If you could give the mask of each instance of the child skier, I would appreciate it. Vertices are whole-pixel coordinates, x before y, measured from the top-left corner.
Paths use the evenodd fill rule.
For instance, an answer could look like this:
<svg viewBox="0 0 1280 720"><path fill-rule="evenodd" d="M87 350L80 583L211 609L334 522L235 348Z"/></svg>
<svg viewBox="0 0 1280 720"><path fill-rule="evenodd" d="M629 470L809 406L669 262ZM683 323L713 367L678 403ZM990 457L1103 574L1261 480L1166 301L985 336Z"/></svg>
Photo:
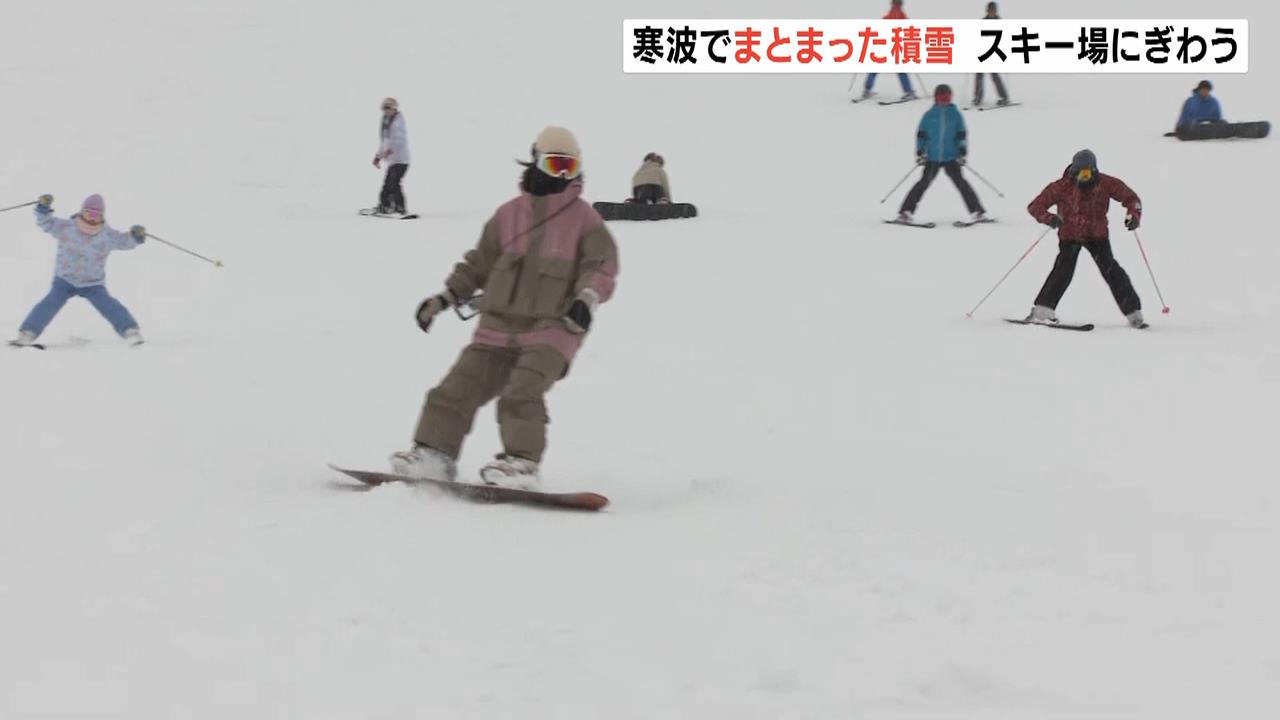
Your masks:
<svg viewBox="0 0 1280 720"><path fill-rule="evenodd" d="M641 168L633 175L633 193L630 201L648 204L671 203L671 196L668 178L664 168L665 162L662 156L651 151L644 157Z"/></svg>
<svg viewBox="0 0 1280 720"><path fill-rule="evenodd" d="M985 212L974 190L961 173L967 157L967 133L963 116L952 102L952 90L947 84L939 84L935 90L935 105L923 115L918 127L916 145L917 164L925 166L923 175L908 193L900 209L898 222L913 223L913 214L925 192L937 176L939 170L944 170L961 194L974 222L985 220Z"/></svg>
<svg viewBox="0 0 1280 720"><path fill-rule="evenodd" d="M909 75L905 73L899 73L898 78L904 94L901 100L906 101L917 99L917 96L912 87ZM892 0L890 11L881 19L890 20L904 20L909 18L902 9L903 0ZM877 77L877 73L869 73L866 77L862 99L869 99L874 93L874 87Z"/></svg>
<svg viewBox="0 0 1280 720"><path fill-rule="evenodd" d="M40 197L34 211L37 225L58 240L55 275L49 293L31 311L22 324L17 338L9 344L22 347L34 345L36 340L69 299L76 296L83 297L111 323L116 332L134 347L143 343L137 323L127 309L106 290L105 283L105 265L109 254L115 250L132 250L145 241L146 231L142 225L134 225L128 233L116 231L105 224L105 206L102 196L94 194L84 200L80 212L69 219L54 218L52 214L53 197L47 194Z"/></svg>
<svg viewBox="0 0 1280 720"><path fill-rule="evenodd" d="M456 462L477 410L495 397L504 452L480 471L483 483L535 490L539 483L539 465L545 449L548 418L544 397L554 383L563 377L591 324L595 308L613 294L619 269L616 246L600 215L579 197L582 191L580 149L574 136L564 128L548 127L538 135L520 182L521 195L500 206L484 228L476 248L468 252L446 281L444 291L422 302L415 316L420 327L427 332L434 317L453 304L466 301L481 289L479 325L471 342L441 383L428 393L411 449L391 455L393 472L413 478L455 481Z"/></svg>
<svg viewBox="0 0 1280 720"><path fill-rule="evenodd" d="M398 111L398 103L395 98L387 97L382 103L381 107L383 114L380 125L380 144L379 149L373 160L374 167L379 168L384 161L388 164L378 206L374 213L402 215L406 214L406 203L402 187L402 181L408 170L410 160L405 117Z"/></svg>
<svg viewBox="0 0 1280 720"><path fill-rule="evenodd" d="M1122 203L1128 211L1124 226L1131 231L1139 227L1142 211L1141 201L1134 191L1119 179L1099 172L1095 154L1088 149L1077 152L1061 178L1049 184L1028 206L1029 213L1039 222L1058 229L1059 253L1027 319L1039 323L1055 323L1057 305L1071 283L1081 248L1088 250L1111 291L1115 301L1131 326L1140 329L1146 327L1141 310L1141 303L1128 275L1115 259L1110 245L1107 212L1111 199ZM1057 208L1056 215L1048 211L1055 204Z"/></svg>

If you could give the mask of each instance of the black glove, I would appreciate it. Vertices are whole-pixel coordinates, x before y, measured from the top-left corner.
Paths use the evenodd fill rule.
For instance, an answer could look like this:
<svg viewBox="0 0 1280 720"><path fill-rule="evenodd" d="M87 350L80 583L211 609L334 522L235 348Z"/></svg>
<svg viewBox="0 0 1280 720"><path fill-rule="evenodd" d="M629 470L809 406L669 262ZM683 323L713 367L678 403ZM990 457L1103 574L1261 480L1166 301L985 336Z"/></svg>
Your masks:
<svg viewBox="0 0 1280 720"><path fill-rule="evenodd" d="M1140 216L1135 214L1131 214L1126 217L1124 225L1130 231L1136 230L1140 225Z"/></svg>
<svg viewBox="0 0 1280 720"><path fill-rule="evenodd" d="M592 320L592 312L591 308L587 302L580 298L574 300L567 313L564 320L566 326L573 334L584 334L589 330Z"/></svg>
<svg viewBox="0 0 1280 720"><path fill-rule="evenodd" d="M449 307L451 303L451 295L447 290L446 292L426 299L420 304L415 314L416 321L422 332L428 332L433 319L438 314Z"/></svg>
<svg viewBox="0 0 1280 720"><path fill-rule="evenodd" d="M1063 224L1062 218L1056 215L1052 215L1046 224L1051 228L1056 229L1060 228Z"/></svg>
<svg viewBox="0 0 1280 720"><path fill-rule="evenodd" d="M960 166L965 166L967 163L967 151L961 151L957 157L957 161Z"/></svg>
<svg viewBox="0 0 1280 720"><path fill-rule="evenodd" d="M144 226L140 225L133 225L130 230L130 234L134 240L140 244L145 242L146 234L146 230Z"/></svg>
<svg viewBox="0 0 1280 720"><path fill-rule="evenodd" d="M53 196L50 194L43 194L38 198L36 210L42 214L46 214L52 211Z"/></svg>
<svg viewBox="0 0 1280 720"><path fill-rule="evenodd" d="M916 162L917 166L923 166L926 162L926 155L922 152L917 152L916 157Z"/></svg>

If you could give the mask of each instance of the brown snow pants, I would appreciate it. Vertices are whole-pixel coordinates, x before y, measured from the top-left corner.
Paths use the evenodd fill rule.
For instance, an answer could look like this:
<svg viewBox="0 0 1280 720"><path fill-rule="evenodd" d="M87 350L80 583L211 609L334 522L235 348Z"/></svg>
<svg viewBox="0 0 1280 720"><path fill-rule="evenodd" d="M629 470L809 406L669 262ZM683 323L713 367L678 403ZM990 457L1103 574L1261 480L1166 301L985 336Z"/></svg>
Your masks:
<svg viewBox="0 0 1280 720"><path fill-rule="evenodd" d="M504 452L540 463L546 446L546 426L549 422L544 397L554 383L564 375L568 364L560 352L549 346L501 347L473 344L465 348L455 364L439 385L428 393L415 436L416 442L442 452L455 459L459 457L464 439L471 430L476 412L494 398L498 397L497 412Z"/></svg>

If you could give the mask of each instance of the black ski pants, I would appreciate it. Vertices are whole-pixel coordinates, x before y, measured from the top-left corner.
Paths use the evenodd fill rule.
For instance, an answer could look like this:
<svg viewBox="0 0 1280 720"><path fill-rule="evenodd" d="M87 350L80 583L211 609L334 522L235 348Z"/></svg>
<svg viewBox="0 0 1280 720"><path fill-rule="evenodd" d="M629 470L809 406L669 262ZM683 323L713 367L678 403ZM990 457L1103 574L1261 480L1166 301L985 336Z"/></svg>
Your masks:
<svg viewBox="0 0 1280 720"><path fill-rule="evenodd" d="M928 162L924 164L924 172L920 180L911 188L899 211L914 213L925 192L937 176L940 170L944 169L947 175L959 190L970 213L979 212L985 212L972 187L963 176L960 164L954 160L946 163Z"/></svg>
<svg viewBox="0 0 1280 720"><path fill-rule="evenodd" d="M1096 239L1083 241L1059 241L1059 252L1052 269L1036 299L1035 304L1055 309L1071 283L1081 249L1087 249L1109 287L1114 299L1122 313L1126 315L1141 309L1141 302L1128 275L1115 259L1109 239Z"/></svg>
<svg viewBox="0 0 1280 720"><path fill-rule="evenodd" d="M662 186L658 184L643 184L633 188L633 201L641 203L654 204L666 199L666 193Z"/></svg>
<svg viewBox="0 0 1280 720"><path fill-rule="evenodd" d="M386 211L405 213L406 209L405 199L401 184L404 177L410 165L401 163L390 165L387 169L380 195L379 207Z"/></svg>
<svg viewBox="0 0 1280 720"><path fill-rule="evenodd" d="M978 73L975 77L975 83L974 104L982 104L985 89L984 74ZM1000 75L992 72L991 76L993 83L1000 99L1006 101L1009 99L1007 91Z"/></svg>

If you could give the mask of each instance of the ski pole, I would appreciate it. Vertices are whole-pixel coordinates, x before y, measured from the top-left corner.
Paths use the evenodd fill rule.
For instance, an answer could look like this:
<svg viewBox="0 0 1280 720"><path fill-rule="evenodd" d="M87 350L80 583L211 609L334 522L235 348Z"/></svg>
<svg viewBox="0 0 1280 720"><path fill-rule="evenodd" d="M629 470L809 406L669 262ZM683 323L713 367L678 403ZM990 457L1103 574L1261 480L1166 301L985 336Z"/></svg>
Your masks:
<svg viewBox="0 0 1280 720"><path fill-rule="evenodd" d="M997 188L988 181L975 169L971 166L966 164L966 167L977 177L1000 197L1005 198L1004 194Z"/></svg>
<svg viewBox="0 0 1280 720"><path fill-rule="evenodd" d="M966 318L972 318L973 315L985 302L1003 283L1053 228L1048 226L1043 233L1032 243L1012 267L1006 272L989 292L975 305L973 309L966 314Z"/></svg>
<svg viewBox="0 0 1280 720"><path fill-rule="evenodd" d="M1136 230L1134 230L1134 236L1145 264L1162 305L1162 314L1169 314L1170 309L1163 297L1150 264L1144 247Z"/></svg>
<svg viewBox="0 0 1280 720"><path fill-rule="evenodd" d="M854 73L851 78L848 90L848 93L853 93L859 73Z"/></svg>
<svg viewBox="0 0 1280 720"><path fill-rule="evenodd" d="M916 74L915 77L917 81L920 85L922 90L925 90L921 97L928 97L932 94L929 90L927 85L919 74Z"/></svg>
<svg viewBox="0 0 1280 720"><path fill-rule="evenodd" d="M898 182L880 202L880 204L884 204L911 175L913 175L918 164L912 166L911 170Z"/></svg>
<svg viewBox="0 0 1280 720"><path fill-rule="evenodd" d="M196 257L217 267L223 267L223 262L211 259L156 236L150 233L146 233L146 237L160 242L192 256Z"/></svg>
<svg viewBox="0 0 1280 720"><path fill-rule="evenodd" d="M38 204L39 200L3 208L0 208L0 212L5 212L26 207Z"/></svg>

